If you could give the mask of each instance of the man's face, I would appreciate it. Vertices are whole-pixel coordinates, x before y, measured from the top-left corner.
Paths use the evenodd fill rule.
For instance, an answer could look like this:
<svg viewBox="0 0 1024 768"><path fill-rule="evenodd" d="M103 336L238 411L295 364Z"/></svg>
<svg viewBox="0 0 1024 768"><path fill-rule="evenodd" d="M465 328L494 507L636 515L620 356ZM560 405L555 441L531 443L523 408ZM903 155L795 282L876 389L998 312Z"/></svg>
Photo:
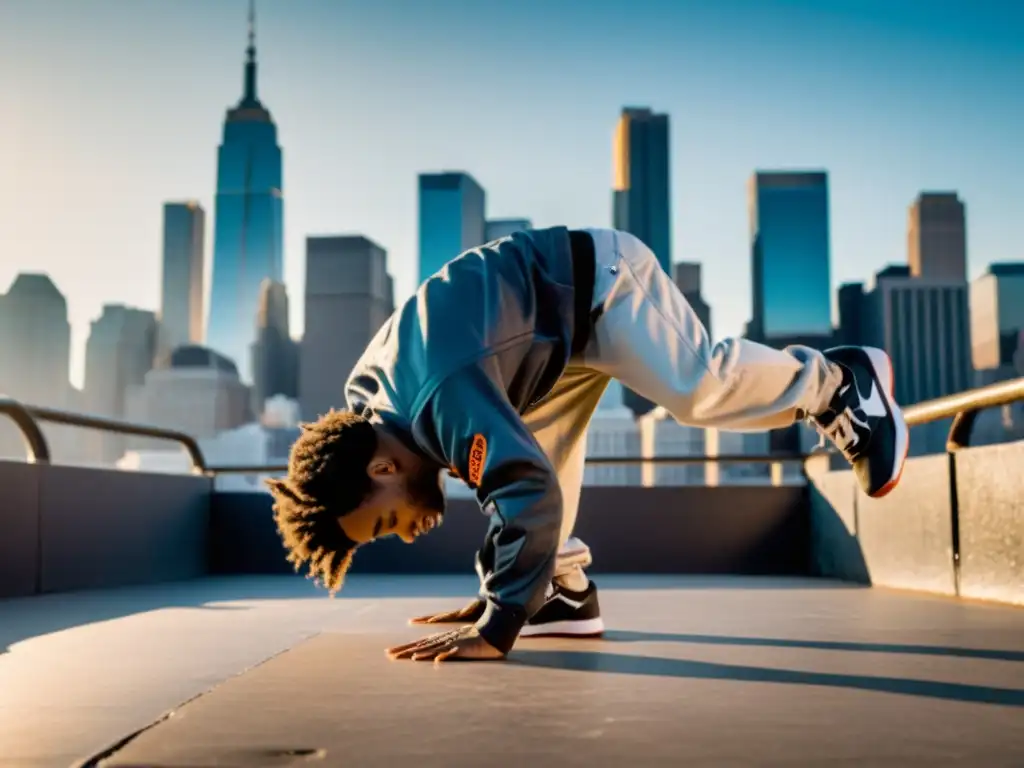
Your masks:
<svg viewBox="0 0 1024 768"><path fill-rule="evenodd" d="M361 506L338 520L349 539L362 544L387 535L398 535L405 543L411 543L419 536L428 532L441 523L445 510L445 498L442 487L441 473L435 468L425 467L411 471L404 471L392 461L373 460L368 468L374 489Z"/></svg>

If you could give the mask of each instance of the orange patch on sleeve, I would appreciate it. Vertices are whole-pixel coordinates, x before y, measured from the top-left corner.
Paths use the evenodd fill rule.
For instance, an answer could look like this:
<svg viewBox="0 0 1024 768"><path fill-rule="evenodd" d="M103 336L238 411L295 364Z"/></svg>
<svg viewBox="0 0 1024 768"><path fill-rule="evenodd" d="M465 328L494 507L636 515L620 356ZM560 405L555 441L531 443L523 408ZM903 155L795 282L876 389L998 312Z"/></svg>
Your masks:
<svg viewBox="0 0 1024 768"><path fill-rule="evenodd" d="M469 456L468 469L468 483L473 486L478 486L482 478L487 452L487 443L486 439L483 435L478 433L474 436Z"/></svg>

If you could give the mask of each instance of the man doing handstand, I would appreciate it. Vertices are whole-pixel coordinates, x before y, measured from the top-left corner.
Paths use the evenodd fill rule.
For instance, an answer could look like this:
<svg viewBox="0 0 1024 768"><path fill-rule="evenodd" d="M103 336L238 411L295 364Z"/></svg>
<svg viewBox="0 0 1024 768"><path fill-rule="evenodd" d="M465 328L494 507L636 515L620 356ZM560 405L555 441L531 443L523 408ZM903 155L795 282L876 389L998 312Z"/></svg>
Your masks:
<svg viewBox="0 0 1024 768"><path fill-rule="evenodd" d="M845 346L821 352L800 345L778 350L740 338L713 343L691 307L641 240L623 231L557 227L516 233L462 253L425 281L380 329L354 368L345 388L347 406L306 425L291 452L288 477L270 481L276 522L291 562L335 592L340 589L356 548L380 536L397 535L408 543L440 523L444 511L443 472L455 474L473 489L490 523L476 559L480 598L464 610L432 618L465 625L388 651L393 659L502 659L521 634L596 634L603 629L594 586L582 571L591 559L587 547L571 537L582 484L587 425L611 377L665 409L682 425L740 431L773 430L805 419L816 426L850 462L866 495L881 498L898 483L908 451L908 430L893 396L892 364L883 350Z"/></svg>

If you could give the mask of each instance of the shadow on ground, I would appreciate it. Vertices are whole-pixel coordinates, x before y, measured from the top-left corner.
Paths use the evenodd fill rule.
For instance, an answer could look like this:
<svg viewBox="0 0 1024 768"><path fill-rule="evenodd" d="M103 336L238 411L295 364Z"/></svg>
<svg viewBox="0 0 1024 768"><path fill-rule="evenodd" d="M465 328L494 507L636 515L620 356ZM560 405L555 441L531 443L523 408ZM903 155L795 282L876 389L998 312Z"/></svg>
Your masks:
<svg viewBox="0 0 1024 768"><path fill-rule="evenodd" d="M952 657L1016 662L1024 662L1024 651L881 643L842 641L827 641L774 638L748 637L630 631L610 631L605 633L602 639L608 642L628 643L633 642L671 642L706 645L785 648L854 652L903 654Z"/></svg>
<svg viewBox="0 0 1024 768"><path fill-rule="evenodd" d="M595 557L594 568L586 570L600 588L606 580L610 580L609 589L654 591L661 590L681 591L720 590L764 591L779 590L832 590L845 589L854 590L870 588L870 585L809 576L783 576L752 574L665 575L659 574L638 574L634 575L602 572Z"/></svg>
<svg viewBox="0 0 1024 768"><path fill-rule="evenodd" d="M747 682L755 682L853 689L964 702L990 704L1024 708L1024 691L1019 690L911 679L802 671L689 660L587 651L515 651L509 658L510 663L535 667L584 672Z"/></svg>

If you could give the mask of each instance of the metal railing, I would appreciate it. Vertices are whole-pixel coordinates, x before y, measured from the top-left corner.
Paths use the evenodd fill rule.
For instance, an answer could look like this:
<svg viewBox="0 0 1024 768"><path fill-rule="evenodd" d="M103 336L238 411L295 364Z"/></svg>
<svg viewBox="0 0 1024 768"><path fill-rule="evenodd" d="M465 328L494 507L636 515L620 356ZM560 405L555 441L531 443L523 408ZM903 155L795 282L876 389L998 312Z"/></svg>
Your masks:
<svg viewBox="0 0 1024 768"><path fill-rule="evenodd" d="M211 471L195 438L183 432L121 420L24 404L12 398L0 395L0 415L5 415L12 419L18 427L26 444L27 460L31 463L51 463L51 454L48 442L39 426L40 422L57 424L117 434L162 439L178 443L186 450L192 463L193 472L203 474Z"/></svg>
<svg viewBox="0 0 1024 768"><path fill-rule="evenodd" d="M904 416L909 426L917 426L952 417L953 421L947 439L947 451L952 452L969 446L972 428L979 413L989 408L1005 406L1024 399L1024 377L989 385L924 402L908 407L904 410Z"/></svg>
<svg viewBox="0 0 1024 768"><path fill-rule="evenodd" d="M51 463L51 455L48 442L40 427L41 422L102 431L111 433L167 440L180 444L190 456L193 473L210 475L229 474L279 474L287 471L287 465L237 465L209 466L197 440L184 432L120 420L24 404L12 398L0 396L0 414L11 419L19 429L25 443L27 460L33 463ZM903 409L908 426L917 426L953 417L946 448L950 453L969 446L971 430L979 412L989 408L1004 406L1024 399L1024 376L924 402ZM651 464L674 465L717 464L770 464L777 468L784 462L803 462L809 457L803 453L732 454L713 456L601 457L586 457L586 463L592 465L620 465Z"/></svg>
<svg viewBox="0 0 1024 768"><path fill-rule="evenodd" d="M726 454L717 456L701 455L643 457L637 456L615 457L586 457L585 463L589 465L656 464L673 465L692 465L712 463L733 464L753 464L801 461L806 460L806 455L802 453L779 452L758 454ZM215 467L209 470L218 474L270 474L287 472L287 464L270 464L266 465L235 465Z"/></svg>

